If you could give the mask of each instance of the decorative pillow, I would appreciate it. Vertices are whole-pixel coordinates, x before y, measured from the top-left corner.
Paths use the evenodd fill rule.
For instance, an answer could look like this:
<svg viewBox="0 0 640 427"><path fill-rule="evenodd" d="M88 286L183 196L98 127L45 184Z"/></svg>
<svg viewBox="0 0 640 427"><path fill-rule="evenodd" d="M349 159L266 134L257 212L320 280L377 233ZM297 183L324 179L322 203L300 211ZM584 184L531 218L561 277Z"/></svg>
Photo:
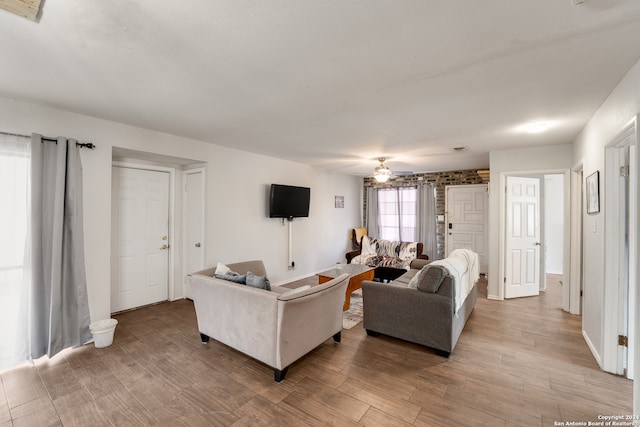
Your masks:
<svg viewBox="0 0 640 427"><path fill-rule="evenodd" d="M444 280L448 276L448 272L443 266L437 266L427 265L422 268L423 272L417 284L417 289L424 292L436 293Z"/></svg>
<svg viewBox="0 0 640 427"><path fill-rule="evenodd" d="M242 284L246 284L246 275L240 275L237 273L230 270L228 274L222 274L214 273L214 277L220 279L230 281L236 283Z"/></svg>
<svg viewBox="0 0 640 427"><path fill-rule="evenodd" d="M281 297L289 296L306 290L311 288L311 285L305 285L288 291L282 294L281 293Z"/></svg>
<svg viewBox="0 0 640 427"><path fill-rule="evenodd" d="M218 261L214 275L218 274L221 275L227 275L231 270L229 267L224 264Z"/></svg>
<svg viewBox="0 0 640 427"><path fill-rule="evenodd" d="M411 261L416 258L417 254L417 242L402 242L399 247L399 251L398 258L399 258L405 261Z"/></svg>
<svg viewBox="0 0 640 427"><path fill-rule="evenodd" d="M372 256L377 255L376 248L377 250L377 240L368 236L363 236L362 240L361 257L366 258Z"/></svg>
<svg viewBox="0 0 640 427"><path fill-rule="evenodd" d="M406 287L410 288L417 289L418 284L419 282L422 278L422 276L425 271L427 266L425 266L419 270L410 280Z"/></svg>
<svg viewBox="0 0 640 427"><path fill-rule="evenodd" d="M270 291L271 289L269 279L265 276L258 276L251 272L247 272L246 277L246 285L249 286Z"/></svg>

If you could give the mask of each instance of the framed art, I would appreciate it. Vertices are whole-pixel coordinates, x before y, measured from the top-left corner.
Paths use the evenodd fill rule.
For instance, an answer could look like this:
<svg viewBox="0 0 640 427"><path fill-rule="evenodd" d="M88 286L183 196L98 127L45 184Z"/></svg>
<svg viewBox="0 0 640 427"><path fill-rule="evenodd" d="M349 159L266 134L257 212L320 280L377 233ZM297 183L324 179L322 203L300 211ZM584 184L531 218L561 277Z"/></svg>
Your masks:
<svg viewBox="0 0 640 427"><path fill-rule="evenodd" d="M600 211L599 190L599 170L590 175L586 179L586 196L587 214L597 213Z"/></svg>
<svg viewBox="0 0 640 427"><path fill-rule="evenodd" d="M344 196L335 196L335 208L344 208Z"/></svg>

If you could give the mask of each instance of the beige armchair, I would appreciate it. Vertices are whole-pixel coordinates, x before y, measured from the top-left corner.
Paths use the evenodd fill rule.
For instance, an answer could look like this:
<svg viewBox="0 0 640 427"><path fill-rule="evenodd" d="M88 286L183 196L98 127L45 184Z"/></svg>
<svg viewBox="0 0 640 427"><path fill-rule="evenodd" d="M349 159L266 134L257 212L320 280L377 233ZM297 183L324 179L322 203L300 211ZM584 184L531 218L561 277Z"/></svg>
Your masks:
<svg viewBox="0 0 640 427"><path fill-rule="evenodd" d="M275 286L269 291L227 281L212 277L215 267L188 275L197 317L198 326L203 344L207 343L210 337L258 360L273 368L276 382L283 381L288 366L331 337L340 343L342 326L342 308L349 276L345 273L328 282L294 293L289 289ZM257 275L267 276L262 261L249 261L228 265L235 273L244 274L250 271Z"/></svg>

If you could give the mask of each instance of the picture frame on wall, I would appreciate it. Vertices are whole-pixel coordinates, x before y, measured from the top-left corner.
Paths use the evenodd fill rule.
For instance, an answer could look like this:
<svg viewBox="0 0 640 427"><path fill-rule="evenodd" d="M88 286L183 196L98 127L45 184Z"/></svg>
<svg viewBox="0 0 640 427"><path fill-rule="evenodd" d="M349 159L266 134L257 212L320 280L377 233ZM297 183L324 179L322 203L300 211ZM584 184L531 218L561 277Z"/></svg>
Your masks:
<svg viewBox="0 0 640 427"><path fill-rule="evenodd" d="M335 196L335 208L344 208L344 196Z"/></svg>
<svg viewBox="0 0 640 427"><path fill-rule="evenodd" d="M592 214L600 212L599 187L599 170L589 175L586 179L586 196L587 214Z"/></svg>

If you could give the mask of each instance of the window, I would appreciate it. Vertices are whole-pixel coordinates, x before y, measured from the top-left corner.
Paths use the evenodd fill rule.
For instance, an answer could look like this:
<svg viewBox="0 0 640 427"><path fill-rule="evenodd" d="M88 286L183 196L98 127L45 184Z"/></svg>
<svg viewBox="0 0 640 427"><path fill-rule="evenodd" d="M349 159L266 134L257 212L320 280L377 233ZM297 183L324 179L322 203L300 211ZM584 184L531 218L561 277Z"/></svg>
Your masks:
<svg viewBox="0 0 640 427"><path fill-rule="evenodd" d="M2 240L0 247L0 324L13 326L0 328L0 368L10 366L15 362L24 360L24 353L26 349L19 343L24 335L25 323L19 320L25 318L24 303L27 290L24 281L25 248L27 233L27 229L29 190L29 170L30 162L28 145L23 143L14 144L8 140L0 143L0 200L4 201L0 205L0 233Z"/></svg>
<svg viewBox="0 0 640 427"><path fill-rule="evenodd" d="M395 241L405 241L410 242L417 241L417 187L398 187L396 188L384 188L378 189L378 230L380 239Z"/></svg>

